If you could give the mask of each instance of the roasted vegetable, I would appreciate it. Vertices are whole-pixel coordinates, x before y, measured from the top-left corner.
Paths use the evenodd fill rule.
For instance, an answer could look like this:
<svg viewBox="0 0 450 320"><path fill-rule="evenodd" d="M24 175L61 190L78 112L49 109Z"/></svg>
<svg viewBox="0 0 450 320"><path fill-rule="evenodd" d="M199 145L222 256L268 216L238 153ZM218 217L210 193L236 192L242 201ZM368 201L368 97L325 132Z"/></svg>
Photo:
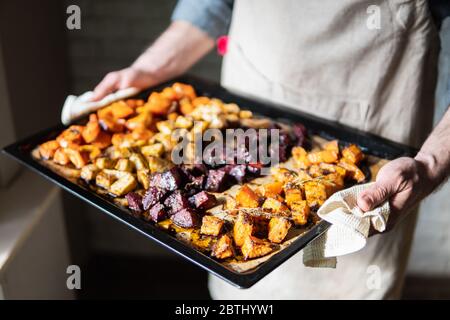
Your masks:
<svg viewBox="0 0 450 320"><path fill-rule="evenodd" d="M200 232L205 235L218 236L221 232L224 222L223 220L217 217L207 215L203 217L202 222L201 228Z"/></svg>
<svg viewBox="0 0 450 320"><path fill-rule="evenodd" d="M240 207L247 208L255 208L259 207L260 202L260 198L249 186L245 185L243 185L239 190L236 195L236 199L237 203Z"/></svg>
<svg viewBox="0 0 450 320"><path fill-rule="evenodd" d="M245 259L249 259L254 258L261 257L266 255L273 251L273 246L268 241L257 238L253 236L249 235L249 236L245 237L244 242L241 248L241 251Z"/></svg>
<svg viewBox="0 0 450 320"><path fill-rule="evenodd" d="M238 246L242 246L244 243L246 237L251 235L254 233L255 229L254 222L251 216L243 212L240 212L236 221L234 224L233 229L233 235L235 243Z"/></svg>
<svg viewBox="0 0 450 320"><path fill-rule="evenodd" d="M284 203L279 199L271 198L267 198L264 202L262 206L262 208L269 211L273 213L282 213L286 214L288 210L288 209Z"/></svg>
<svg viewBox="0 0 450 320"><path fill-rule="evenodd" d="M52 158L56 151L60 148L60 144L55 140L51 140L40 145L39 147L39 151L40 155L42 158L47 160Z"/></svg>
<svg viewBox="0 0 450 320"><path fill-rule="evenodd" d="M270 220L269 224L268 239L272 242L277 243L281 243L285 238L288 232L292 225L290 221L288 219L281 217L272 217Z"/></svg>
<svg viewBox="0 0 450 320"><path fill-rule="evenodd" d="M87 181L90 181L95 179L97 174L98 173L100 169L94 164L89 164L85 166L82 169L80 174L81 178Z"/></svg>
<svg viewBox="0 0 450 320"><path fill-rule="evenodd" d="M190 208L186 208L177 212L170 217L171 220L178 226L184 228L190 228L194 227L198 225L199 219L197 214Z"/></svg>
<svg viewBox="0 0 450 320"><path fill-rule="evenodd" d="M229 258L234 256L234 253L232 241L230 237L230 236L226 235L222 235L219 239L215 244L212 251L212 256L213 256L219 259L224 259Z"/></svg>
<svg viewBox="0 0 450 320"><path fill-rule="evenodd" d="M305 225L308 221L309 213L310 213L310 209L306 200L303 200L303 201L291 203L290 205L292 216L293 221L295 225L300 226L301 226Z"/></svg>
<svg viewBox="0 0 450 320"><path fill-rule="evenodd" d="M352 144L342 150L342 156L346 159L350 161L352 163L356 165L358 165L360 161L364 158L364 155L362 151L359 147L354 144Z"/></svg>
<svg viewBox="0 0 450 320"><path fill-rule="evenodd" d="M328 196L326 187L324 184L317 181L309 181L311 182L306 182L304 185L305 197L308 204L310 207L320 206L324 203Z"/></svg>

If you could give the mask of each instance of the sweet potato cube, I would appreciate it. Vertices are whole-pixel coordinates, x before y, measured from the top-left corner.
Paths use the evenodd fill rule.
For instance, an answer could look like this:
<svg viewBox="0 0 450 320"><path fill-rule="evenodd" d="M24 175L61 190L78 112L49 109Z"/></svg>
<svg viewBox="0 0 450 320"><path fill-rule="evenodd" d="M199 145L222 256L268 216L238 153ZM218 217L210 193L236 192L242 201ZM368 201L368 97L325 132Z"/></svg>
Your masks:
<svg viewBox="0 0 450 320"><path fill-rule="evenodd" d="M119 159L116 164L115 169L121 171L132 172L134 168L134 166L132 162L130 160L126 159Z"/></svg>
<svg viewBox="0 0 450 320"><path fill-rule="evenodd" d="M80 174L81 178L87 181L90 181L95 179L97 174L98 173L100 169L94 164L89 164L85 166L82 169Z"/></svg>
<svg viewBox="0 0 450 320"><path fill-rule="evenodd" d="M313 207L314 206L320 206L324 203L327 198L327 190L325 185L319 182L315 181L311 181L304 184L305 192L305 197L307 202L309 206Z"/></svg>
<svg viewBox="0 0 450 320"><path fill-rule="evenodd" d="M283 183L279 181L273 181L275 182L268 183L263 186L264 194L265 197L272 197L281 195L283 190Z"/></svg>
<svg viewBox="0 0 450 320"><path fill-rule="evenodd" d="M83 141L82 134L81 134L84 129L84 127L83 126L75 125L71 125L68 129L64 130L56 139L60 145L61 147L66 148L71 146L72 145L78 145L82 143Z"/></svg>
<svg viewBox="0 0 450 320"><path fill-rule="evenodd" d="M365 176L363 172L353 163L347 159L343 158L339 161L338 165L346 169L347 173L347 177L348 177L357 181L358 182L362 182L365 180Z"/></svg>
<svg viewBox="0 0 450 320"><path fill-rule="evenodd" d="M250 259L264 256L268 254L273 251L273 247L270 242L257 238L253 236L249 235L244 239L244 243L241 248L242 253L245 259Z"/></svg>
<svg viewBox="0 0 450 320"><path fill-rule="evenodd" d="M102 130L92 142L92 145L97 147L101 149L103 149L111 145L111 135L103 131Z"/></svg>
<svg viewBox="0 0 450 320"><path fill-rule="evenodd" d="M239 190L236 195L236 200L238 204L240 207L249 208L255 208L259 207L259 197L249 186L245 185L239 189Z"/></svg>
<svg viewBox="0 0 450 320"><path fill-rule="evenodd" d="M146 128L151 125L152 121L153 118L151 113L150 112L146 112L144 111L136 116L128 119L125 124L126 127L130 130L134 130L138 128Z"/></svg>
<svg viewBox="0 0 450 320"><path fill-rule="evenodd" d="M288 206L289 206L293 203L298 202L304 200L303 197L303 193L301 189L299 188L290 188L285 190L285 201Z"/></svg>
<svg viewBox="0 0 450 320"><path fill-rule="evenodd" d="M58 164L63 165L67 165L70 161L69 157L68 157L63 148L58 148L55 152L53 156L53 161Z"/></svg>
<svg viewBox="0 0 450 320"><path fill-rule="evenodd" d="M52 158L57 149L61 148L60 147L59 143L55 140L51 140L44 143L39 146L39 151L40 155L42 158L47 160Z"/></svg>
<svg viewBox="0 0 450 320"><path fill-rule="evenodd" d="M281 243L285 238L288 232L292 225L290 221L288 219L281 217L274 217L270 219L269 226L268 239L272 242L277 243Z"/></svg>
<svg viewBox="0 0 450 320"><path fill-rule="evenodd" d="M69 149L65 149L65 152L68 157L74 166L78 169L80 169L88 163L89 159L88 160L88 155L85 153L83 153L78 150L67 148Z"/></svg>
<svg viewBox="0 0 450 320"><path fill-rule="evenodd" d="M137 182L135 178L132 174L128 173L123 176L114 182L110 187L110 192L117 196L121 196L133 190L137 187Z"/></svg>
<svg viewBox="0 0 450 320"><path fill-rule="evenodd" d="M335 152L335 153L339 154L339 147L338 140L334 140L330 141L325 144L324 143L323 149Z"/></svg>
<svg viewBox="0 0 450 320"><path fill-rule="evenodd" d="M222 229L224 222L223 220L219 218L214 216L209 216L207 215L203 217L202 222L201 228L200 232L205 235L218 236L220 233Z"/></svg>
<svg viewBox="0 0 450 320"><path fill-rule="evenodd" d="M125 102L126 101L121 100L121 101L114 102L111 106L111 111L114 117L119 119L120 118L125 118L130 116L134 113L134 109Z"/></svg>
<svg viewBox="0 0 450 320"><path fill-rule="evenodd" d="M308 154L304 148L300 147L294 147L292 150L292 155L297 166L302 169L307 169L311 164L310 160L308 158Z"/></svg>
<svg viewBox="0 0 450 320"><path fill-rule="evenodd" d="M195 108L192 104L189 99L185 98L184 98L179 101L180 106L180 110L182 114L187 115L191 113Z"/></svg>
<svg viewBox="0 0 450 320"><path fill-rule="evenodd" d="M350 145L342 150L342 155L344 158L357 165L364 157L364 155L362 151L357 145L353 144Z"/></svg>
<svg viewBox="0 0 450 320"><path fill-rule="evenodd" d="M334 163L338 161L338 153L328 150L320 150L322 151L317 151L309 153L308 156L308 160L313 164L320 164L321 162L330 163Z"/></svg>
<svg viewBox="0 0 450 320"><path fill-rule="evenodd" d="M255 230L254 224L253 220L251 216L243 212L240 212L236 221L234 224L233 229L233 235L235 243L238 246L242 246L244 243L246 237L252 235Z"/></svg>
<svg viewBox="0 0 450 320"><path fill-rule="evenodd" d="M161 115L166 115L168 112L170 108L172 101L158 92L153 92L149 97L148 101L146 105L149 111L154 114Z"/></svg>
<svg viewBox="0 0 450 320"><path fill-rule="evenodd" d="M212 256L213 256L219 259L225 259L234 256L234 252L233 248L232 239L227 235L222 235L216 243L213 248L212 252Z"/></svg>
<svg viewBox="0 0 450 320"><path fill-rule="evenodd" d="M343 177L347 176L346 175L346 171L344 168L337 165L325 163L321 163L319 166L322 170L325 174L325 172L330 173L335 173L340 175Z"/></svg>
<svg viewBox="0 0 450 320"><path fill-rule="evenodd" d="M289 210L288 209L284 203L278 199L272 198L267 198L264 202L262 206L263 209L268 210L273 213L285 213Z"/></svg>
<svg viewBox="0 0 450 320"><path fill-rule="evenodd" d="M292 211L292 218L295 225L300 226L304 225L307 223L310 211L310 208L306 200L303 200L303 201L292 203L290 207Z"/></svg>
<svg viewBox="0 0 450 320"><path fill-rule="evenodd" d="M101 128L97 118L96 114L91 114L89 120L89 121L84 128L82 132L82 134L83 138L86 143L90 143L95 140L100 133L101 132Z"/></svg>

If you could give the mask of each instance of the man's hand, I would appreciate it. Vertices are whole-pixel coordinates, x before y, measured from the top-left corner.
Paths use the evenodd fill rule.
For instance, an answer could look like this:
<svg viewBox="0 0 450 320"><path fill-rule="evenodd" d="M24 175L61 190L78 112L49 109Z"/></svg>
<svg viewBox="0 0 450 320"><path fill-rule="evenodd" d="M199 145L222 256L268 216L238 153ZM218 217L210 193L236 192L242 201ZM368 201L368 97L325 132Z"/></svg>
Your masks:
<svg viewBox="0 0 450 320"><path fill-rule="evenodd" d="M135 87L143 89L168 80L183 73L206 54L214 48L214 40L208 35L201 30L187 22L181 21L175 21L169 27L130 67L121 70L108 73L95 89L93 100L99 100L108 94L120 89L131 87Z"/></svg>
<svg viewBox="0 0 450 320"><path fill-rule="evenodd" d="M132 66L121 70L108 73L103 79L96 87L94 91L93 101L99 100L111 93L117 90L131 87L135 87L141 89L147 88L154 85L158 84L158 79L149 72Z"/></svg>
<svg viewBox="0 0 450 320"><path fill-rule="evenodd" d="M430 171L429 164L418 156L419 159L403 157L390 162L380 169L376 181L375 185L361 193L357 201L359 207L364 211L368 211L373 209L389 199L390 202L391 214L389 218L388 227L388 231L400 220L425 197L433 191L435 183L430 176Z"/></svg>

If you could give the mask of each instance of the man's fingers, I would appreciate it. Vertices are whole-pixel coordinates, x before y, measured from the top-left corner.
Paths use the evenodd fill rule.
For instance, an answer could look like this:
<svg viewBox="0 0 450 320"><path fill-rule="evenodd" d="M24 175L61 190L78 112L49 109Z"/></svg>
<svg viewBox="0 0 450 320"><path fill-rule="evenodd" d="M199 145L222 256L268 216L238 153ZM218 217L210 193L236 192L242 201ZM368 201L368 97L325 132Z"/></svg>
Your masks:
<svg viewBox="0 0 450 320"><path fill-rule="evenodd" d="M359 196L357 200L358 207L365 212L373 209L384 202L389 199L392 194L392 187L389 185L379 184L377 183L373 185L368 189L363 191Z"/></svg>
<svg viewBox="0 0 450 320"><path fill-rule="evenodd" d="M98 84L94 90L92 101L97 101L102 99L102 98L118 89L118 85L120 80L119 74L115 72L106 75L104 79Z"/></svg>

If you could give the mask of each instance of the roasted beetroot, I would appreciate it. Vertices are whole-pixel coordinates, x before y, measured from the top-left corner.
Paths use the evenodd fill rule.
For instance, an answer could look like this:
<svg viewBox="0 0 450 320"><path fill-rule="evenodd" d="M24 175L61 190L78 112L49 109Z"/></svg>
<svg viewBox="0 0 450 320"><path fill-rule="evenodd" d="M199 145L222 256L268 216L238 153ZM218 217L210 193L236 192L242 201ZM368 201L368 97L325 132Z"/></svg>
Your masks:
<svg viewBox="0 0 450 320"><path fill-rule="evenodd" d="M297 123L293 125L292 130L294 135L296 139L296 145L299 146L303 146L305 142L305 140L307 136L307 131L306 127L302 124L301 123Z"/></svg>
<svg viewBox="0 0 450 320"><path fill-rule="evenodd" d="M185 228L190 228L195 226L199 224L199 218L196 212L191 208L186 208L177 212L170 217L170 218L177 226Z"/></svg>
<svg viewBox="0 0 450 320"><path fill-rule="evenodd" d="M142 197L138 194L134 192L130 192L124 197L127 199L128 203L128 207L132 210L136 212L142 212L143 208L142 201Z"/></svg>
<svg viewBox="0 0 450 320"><path fill-rule="evenodd" d="M208 191L215 192L219 192L223 191L227 187L229 180L229 176L224 169L218 169L216 170L209 170L207 180L205 185L205 189Z"/></svg>
<svg viewBox="0 0 450 320"><path fill-rule="evenodd" d="M164 205L160 203L156 203L149 211L149 217L152 221L157 222L158 222L166 218L166 213Z"/></svg>
<svg viewBox="0 0 450 320"><path fill-rule="evenodd" d="M168 215L170 216L183 209L188 208L189 208L189 203L187 198L182 194L180 190L177 190L167 197L165 201L164 202L165 207L166 205Z"/></svg>
<svg viewBox="0 0 450 320"><path fill-rule="evenodd" d="M201 210L205 210L209 209L213 207L217 204L217 200L215 196L205 191L202 191L189 198L189 201L192 206L196 208Z"/></svg>
<svg viewBox="0 0 450 320"><path fill-rule="evenodd" d="M237 183L241 184L245 182L246 174L246 166L241 164L242 165L230 165L226 166L227 173L236 180Z"/></svg>
<svg viewBox="0 0 450 320"><path fill-rule="evenodd" d="M156 187L152 186L146 191L146 192L142 200L142 206L144 210L147 210L162 200L167 192Z"/></svg>
<svg viewBox="0 0 450 320"><path fill-rule="evenodd" d="M155 187L166 190L173 191L179 189L183 187L183 178L178 167L174 167L162 173L158 173L154 174L151 178L150 184Z"/></svg>

